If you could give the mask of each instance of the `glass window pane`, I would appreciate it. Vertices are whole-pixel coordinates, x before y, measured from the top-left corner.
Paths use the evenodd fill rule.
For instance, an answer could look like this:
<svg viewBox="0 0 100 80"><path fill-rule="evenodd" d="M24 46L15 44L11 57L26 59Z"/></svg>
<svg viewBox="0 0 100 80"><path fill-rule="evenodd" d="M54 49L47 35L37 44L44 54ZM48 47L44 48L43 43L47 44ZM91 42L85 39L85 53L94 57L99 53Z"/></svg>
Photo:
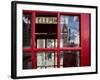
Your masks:
<svg viewBox="0 0 100 80"><path fill-rule="evenodd" d="M60 54L61 52L60 57L60 66L67 67L76 67L80 66L80 55L79 57L80 53L79 51L61 51Z"/></svg>
<svg viewBox="0 0 100 80"><path fill-rule="evenodd" d="M56 48L57 46L57 39L37 39L37 48Z"/></svg>
<svg viewBox="0 0 100 80"><path fill-rule="evenodd" d="M43 14L45 15L38 14L40 15L36 15L36 23L35 27L36 25L35 30L36 45L37 48L56 48L57 46L57 20L56 22L57 17L53 15L47 15Z"/></svg>
<svg viewBox="0 0 100 80"><path fill-rule="evenodd" d="M57 47L57 39L47 39L46 42L47 43L46 46L48 48L53 48Z"/></svg>
<svg viewBox="0 0 100 80"><path fill-rule="evenodd" d="M37 39L37 48L45 48L45 39Z"/></svg>
<svg viewBox="0 0 100 80"><path fill-rule="evenodd" d="M31 14L23 14L22 21L23 19L23 47L30 47L31 45Z"/></svg>
<svg viewBox="0 0 100 80"><path fill-rule="evenodd" d="M50 51L48 52L39 52L35 53L37 54L37 68L52 68L57 67L57 53L52 51L53 52Z"/></svg>
<svg viewBox="0 0 100 80"><path fill-rule="evenodd" d="M32 53L28 52L23 52L23 69L32 69Z"/></svg>
<svg viewBox="0 0 100 80"><path fill-rule="evenodd" d="M60 28L61 32L60 30L60 37L61 35L60 40L60 47L75 47L80 45L80 37L79 24L79 16L67 16L61 15L60 20L61 21L60 24Z"/></svg>

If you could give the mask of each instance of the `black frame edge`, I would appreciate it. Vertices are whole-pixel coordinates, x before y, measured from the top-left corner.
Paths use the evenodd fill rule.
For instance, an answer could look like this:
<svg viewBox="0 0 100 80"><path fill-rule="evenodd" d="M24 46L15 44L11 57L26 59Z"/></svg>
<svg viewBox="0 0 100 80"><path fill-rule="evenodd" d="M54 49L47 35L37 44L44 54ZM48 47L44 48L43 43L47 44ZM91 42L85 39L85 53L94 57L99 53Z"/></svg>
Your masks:
<svg viewBox="0 0 100 80"><path fill-rule="evenodd" d="M19 4L30 4L39 5L43 5L56 6L64 6L62 7L66 6L71 7L75 7L88 8L96 8L98 6L94 6L84 5L79 5L75 4L77 5L73 4L66 4L54 3L50 3L38 2L25 1L11 1Z"/></svg>
<svg viewBox="0 0 100 80"><path fill-rule="evenodd" d="M17 1L12 1L11 4L11 78L16 79L32 78L49 77L54 77L59 76L57 77L62 76L67 76L71 75L69 76L80 75L84 75L82 74L86 75L87 74L88 75L93 74L97 74L98 72L98 7L96 6L80 5L67 4L63 4L51 3L47 3L35 2L31 2ZM17 56L16 51L16 45L17 47L16 42L16 33L17 35L16 27L17 25L16 22L17 24L16 20L17 22L16 15L17 17L16 12L17 8L16 5L19 4L30 4L39 5L39 4L43 5L56 6L62 6L69 7L67 6L71 7L75 7L88 8L92 8L96 9L96 71L95 72L91 72L79 73L73 73L69 74L71 73L67 74L59 74L45 75L31 76L22 76L18 77L17 75L16 64L17 66L16 61Z"/></svg>
<svg viewBox="0 0 100 80"><path fill-rule="evenodd" d="M16 2L11 2L11 78L14 78L12 79L16 78L16 73L17 75L16 70L16 56L17 58L16 53L16 24L17 26L16 21Z"/></svg>
<svg viewBox="0 0 100 80"><path fill-rule="evenodd" d="M88 72L86 73L77 73L65 74L58 74L48 75L44 75L32 76L22 76L14 78L15 79L23 79L34 78L38 78L51 77L55 77L68 76L73 76L86 75L90 75L97 74L97 72Z"/></svg>
<svg viewBox="0 0 100 80"><path fill-rule="evenodd" d="M98 75L98 7L94 8L96 9L96 72Z"/></svg>

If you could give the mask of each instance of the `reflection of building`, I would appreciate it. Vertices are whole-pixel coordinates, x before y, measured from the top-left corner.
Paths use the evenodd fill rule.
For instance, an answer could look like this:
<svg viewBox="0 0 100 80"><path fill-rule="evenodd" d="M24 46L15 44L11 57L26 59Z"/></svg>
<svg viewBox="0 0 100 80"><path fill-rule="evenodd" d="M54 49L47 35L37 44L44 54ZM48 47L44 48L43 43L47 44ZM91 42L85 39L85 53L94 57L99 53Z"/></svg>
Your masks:
<svg viewBox="0 0 100 80"><path fill-rule="evenodd" d="M61 57L62 61L63 68L64 67L72 67L79 66L79 58L78 54L79 56L78 52L72 51L63 51L62 53L63 57ZM72 35L70 31L70 26L68 25L69 21L69 18L68 17L64 17L63 21L62 30L62 39L63 47L67 48L68 47L74 47L75 45L75 43L73 42L72 44L70 41L71 37L70 36ZM72 40L74 41L74 39Z"/></svg>
<svg viewBox="0 0 100 80"><path fill-rule="evenodd" d="M63 36L62 34L63 42L63 47L67 47L69 43L69 32L67 24L66 25L64 20L64 22L62 32Z"/></svg>

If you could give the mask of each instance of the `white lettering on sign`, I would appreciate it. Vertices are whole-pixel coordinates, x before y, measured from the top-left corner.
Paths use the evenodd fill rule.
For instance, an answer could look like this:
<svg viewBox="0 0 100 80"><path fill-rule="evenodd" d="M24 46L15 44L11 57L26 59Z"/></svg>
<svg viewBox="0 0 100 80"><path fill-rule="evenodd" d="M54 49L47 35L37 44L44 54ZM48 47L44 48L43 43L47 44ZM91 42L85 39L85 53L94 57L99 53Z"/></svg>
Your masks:
<svg viewBox="0 0 100 80"><path fill-rule="evenodd" d="M39 24L57 24L57 17L36 17L36 23Z"/></svg>

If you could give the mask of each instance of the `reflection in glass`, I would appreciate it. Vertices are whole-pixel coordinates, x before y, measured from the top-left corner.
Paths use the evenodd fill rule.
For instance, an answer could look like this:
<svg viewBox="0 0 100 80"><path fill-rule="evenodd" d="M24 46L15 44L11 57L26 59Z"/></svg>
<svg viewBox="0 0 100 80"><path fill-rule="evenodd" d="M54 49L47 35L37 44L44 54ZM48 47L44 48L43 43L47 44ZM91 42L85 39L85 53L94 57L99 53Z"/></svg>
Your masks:
<svg viewBox="0 0 100 80"><path fill-rule="evenodd" d="M60 65L64 67L76 67L80 66L80 60L79 51L61 51L60 61Z"/></svg>
<svg viewBox="0 0 100 80"><path fill-rule="evenodd" d="M56 48L57 46L57 39L37 39L37 48Z"/></svg>
<svg viewBox="0 0 100 80"><path fill-rule="evenodd" d="M60 47L70 47L79 46L80 43L79 38L79 16L67 16L61 15L61 16L60 20L61 18L60 26L61 31L59 32L61 32L60 35L61 35L60 42Z"/></svg>
<svg viewBox="0 0 100 80"><path fill-rule="evenodd" d="M47 45L46 44L47 48L54 48L54 40L52 39L47 39L47 43L46 41Z"/></svg>
<svg viewBox="0 0 100 80"><path fill-rule="evenodd" d="M31 14L23 14L22 21L23 19L23 47L30 47L31 45Z"/></svg>
<svg viewBox="0 0 100 80"><path fill-rule="evenodd" d="M37 48L45 48L45 39L37 39Z"/></svg>
<svg viewBox="0 0 100 80"><path fill-rule="evenodd" d="M38 52L37 55L37 68L52 68L57 67L57 53L55 52Z"/></svg>
<svg viewBox="0 0 100 80"><path fill-rule="evenodd" d="M49 15L45 15L39 14L41 15L36 15L36 19L37 17L36 22L35 27L36 25L35 29L35 33L36 43L36 48L56 48L57 46L57 20L56 22L57 17L54 15L55 16L51 15L53 16ZM49 20L52 20L50 21L49 22L48 24L48 19Z"/></svg>
<svg viewBox="0 0 100 80"><path fill-rule="evenodd" d="M23 69L32 69L32 53L28 52L23 52Z"/></svg>

